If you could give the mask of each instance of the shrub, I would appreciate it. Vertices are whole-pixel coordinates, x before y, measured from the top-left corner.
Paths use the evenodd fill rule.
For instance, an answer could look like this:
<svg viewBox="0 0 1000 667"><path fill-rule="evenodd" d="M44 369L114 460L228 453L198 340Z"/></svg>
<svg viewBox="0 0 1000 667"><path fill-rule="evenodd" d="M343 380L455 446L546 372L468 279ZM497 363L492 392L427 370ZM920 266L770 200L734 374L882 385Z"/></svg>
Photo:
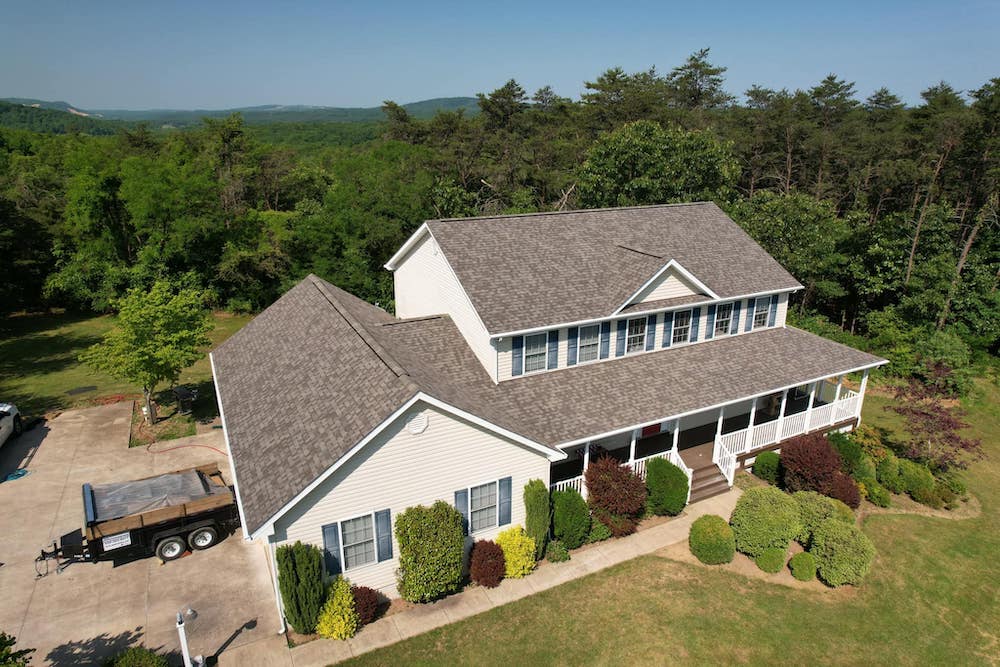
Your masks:
<svg viewBox="0 0 1000 667"><path fill-rule="evenodd" d="M339 576L331 583L327 599L319 618L316 629L317 633L323 638L344 640L353 637L359 628L359 616L354 605L354 598L350 585L347 580Z"/></svg>
<svg viewBox="0 0 1000 667"><path fill-rule="evenodd" d="M952 491L950 487L939 479L936 479L936 481L934 493L941 505L942 505L947 509L954 509L957 505L958 496Z"/></svg>
<svg viewBox="0 0 1000 667"><path fill-rule="evenodd" d="M105 667L168 667L169 663L168 659L152 650L141 646L127 648L104 663ZM4 665L11 664L21 664L3 662Z"/></svg>
<svg viewBox="0 0 1000 667"><path fill-rule="evenodd" d="M934 477L927 467L916 462L905 459L899 459L899 472L903 489L915 500L919 502L924 502L921 498L927 499L933 494L935 483Z"/></svg>
<svg viewBox="0 0 1000 667"><path fill-rule="evenodd" d="M875 554L875 549L870 539L857 526L834 519L829 519L819 524L814 533L810 551L816 560L818 573L822 580L832 586L860 583L868 573Z"/></svg>
<svg viewBox="0 0 1000 667"><path fill-rule="evenodd" d="M735 551L735 543L733 530L722 517L714 515L703 515L694 521L689 532L689 547L692 553L703 563L711 565L727 563L732 561Z"/></svg>
<svg viewBox="0 0 1000 667"><path fill-rule="evenodd" d="M792 556L788 564L792 575L796 579L800 581L810 581L816 577L816 564L814 556L807 552L801 552Z"/></svg>
<svg viewBox="0 0 1000 667"><path fill-rule="evenodd" d="M324 600L324 592L322 554L317 546L297 542L293 545L283 545L276 550L279 586L286 619L291 627L300 634L310 634L314 632Z"/></svg>
<svg viewBox="0 0 1000 667"><path fill-rule="evenodd" d="M851 438L858 442L863 452L877 463L883 459L889 453L883 442L882 431L866 424L862 424L851 433Z"/></svg>
<svg viewBox="0 0 1000 667"><path fill-rule="evenodd" d="M833 518L852 525L856 522L856 517L852 509L840 500L833 498L829 499L833 506L834 510L834 514Z"/></svg>
<svg viewBox="0 0 1000 667"><path fill-rule="evenodd" d="M859 443L845 433L829 433L827 439L840 456L842 464L842 470L849 475L855 475L861 463L861 459L863 452Z"/></svg>
<svg viewBox="0 0 1000 667"><path fill-rule="evenodd" d="M654 458L647 461L645 482L648 495L648 506L654 514L675 516L681 512L687 503L688 489L689 484L686 474L677 466L663 458Z"/></svg>
<svg viewBox="0 0 1000 667"><path fill-rule="evenodd" d="M800 530L794 538L804 546L808 547L817 526L826 519L835 518L850 523L854 523L854 516L850 509L837 500L822 495L813 491L799 491L791 495L798 507L800 522Z"/></svg>
<svg viewBox="0 0 1000 667"><path fill-rule="evenodd" d="M876 465L874 460L866 454L862 454L860 458L859 463L852 475L856 480L865 479L875 479L876 475Z"/></svg>
<svg viewBox="0 0 1000 667"><path fill-rule="evenodd" d="M890 452L880 461L876 464L876 479L880 483L889 491L895 493L905 493L905 487L900 472L899 460L895 455Z"/></svg>
<svg viewBox="0 0 1000 667"><path fill-rule="evenodd" d="M774 485L779 484L779 472L780 458L777 452L767 451L757 455L752 466L752 473L757 477Z"/></svg>
<svg viewBox="0 0 1000 667"><path fill-rule="evenodd" d="M867 500L877 506L882 507L890 507L890 496L887 490L873 478L868 478L861 481L864 487L864 494Z"/></svg>
<svg viewBox="0 0 1000 667"><path fill-rule="evenodd" d="M535 542L536 549L535 554L536 560L540 560L545 552L545 548L551 527L551 509L548 486L541 480L535 479L529 481L524 488L523 496L526 514L525 521L525 531Z"/></svg>
<svg viewBox="0 0 1000 667"><path fill-rule="evenodd" d="M935 509L940 509L944 504L938 492L936 487L928 489L924 487L919 487L911 496L914 500L919 503Z"/></svg>
<svg viewBox="0 0 1000 667"><path fill-rule="evenodd" d="M570 489L552 492L553 518L553 533L555 538L561 541L569 549L575 549L582 545L586 539L591 528L592 521L587 503L577 491Z"/></svg>
<svg viewBox="0 0 1000 667"><path fill-rule="evenodd" d="M527 575L534 569L536 562L534 557L535 549L534 540L525 533L521 526L516 525L499 533L495 541L502 549L505 562L505 577L510 578L521 578Z"/></svg>
<svg viewBox="0 0 1000 667"><path fill-rule="evenodd" d="M821 434L815 433L795 437L783 445L780 459L781 463L782 477L785 488L791 492L812 490L824 493L830 486L836 474L841 471L841 457L827 439Z"/></svg>
<svg viewBox="0 0 1000 667"><path fill-rule="evenodd" d="M381 595L375 590L366 586L352 586L351 590L354 600L354 606L358 616L359 626L364 626L374 621L378 613L378 609L381 599Z"/></svg>
<svg viewBox="0 0 1000 667"><path fill-rule="evenodd" d="M826 490L826 494L830 497L841 501L849 507L856 508L860 505L861 498L859 489L855 481L845 473L840 472L833 477L830 485Z"/></svg>
<svg viewBox="0 0 1000 667"><path fill-rule="evenodd" d="M952 471L940 474L937 477L938 482L946 488L957 497L964 497L967 493L967 488L965 483L957 473Z"/></svg>
<svg viewBox="0 0 1000 667"><path fill-rule="evenodd" d="M497 587L505 574L506 566L504 550L496 542L485 540L480 540L475 543L471 551L470 562L470 577L472 581L484 587L491 588Z"/></svg>
<svg viewBox="0 0 1000 667"><path fill-rule="evenodd" d="M548 543L546 551L546 557L549 562L564 562L570 560L570 556L569 552L564 544L556 539Z"/></svg>
<svg viewBox="0 0 1000 667"><path fill-rule="evenodd" d="M589 465L584 474L588 492L588 503L593 510L594 517L606 524L615 536L625 535L634 531L637 520L645 510L646 490L644 483L626 466L620 465L615 459L605 455Z"/></svg>
<svg viewBox="0 0 1000 667"><path fill-rule="evenodd" d="M755 563L762 571L773 574L778 572L784 567L786 560L787 552L787 548L780 548L772 547L765 550L755 558Z"/></svg>
<svg viewBox="0 0 1000 667"><path fill-rule="evenodd" d="M587 537L587 543L592 543L604 541L612 537L610 529L603 523L599 521L593 521L590 531Z"/></svg>
<svg viewBox="0 0 1000 667"><path fill-rule="evenodd" d="M437 501L431 507L419 506L407 508L396 517L395 534L399 549L399 568L397 572L397 588L402 598L412 602L430 601L456 591L461 586L464 549L463 521L461 514L451 505L443 501Z"/></svg>
<svg viewBox="0 0 1000 667"><path fill-rule="evenodd" d="M747 490L738 500L731 516L730 523L733 528L736 548L741 552L753 557L760 555L765 550L772 547L785 549L792 538L799 534L801 527L799 507L794 498L774 487L755 487Z"/></svg>

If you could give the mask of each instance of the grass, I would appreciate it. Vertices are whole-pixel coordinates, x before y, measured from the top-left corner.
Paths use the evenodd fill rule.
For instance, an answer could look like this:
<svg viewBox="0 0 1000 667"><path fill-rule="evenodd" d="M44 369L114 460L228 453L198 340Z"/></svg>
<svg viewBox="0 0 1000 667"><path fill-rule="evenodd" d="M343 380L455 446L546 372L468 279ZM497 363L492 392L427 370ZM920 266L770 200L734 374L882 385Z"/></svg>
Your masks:
<svg viewBox="0 0 1000 667"><path fill-rule="evenodd" d="M643 557L354 659L353 665L428 664L682 664L819 664L972 665L1000 663L1000 599L995 591L1000 575L1000 440L1000 388L994 383L979 381L975 395L965 401L976 437L982 438L989 458L972 466L967 475L970 491L980 499L984 513L975 519L957 520L905 515L873 515L863 525L879 551L872 573L862 586L818 592L796 590L718 570L673 561L657 556ZM899 417L882 409L890 399L876 394L866 399L864 421L889 429L899 428Z"/></svg>

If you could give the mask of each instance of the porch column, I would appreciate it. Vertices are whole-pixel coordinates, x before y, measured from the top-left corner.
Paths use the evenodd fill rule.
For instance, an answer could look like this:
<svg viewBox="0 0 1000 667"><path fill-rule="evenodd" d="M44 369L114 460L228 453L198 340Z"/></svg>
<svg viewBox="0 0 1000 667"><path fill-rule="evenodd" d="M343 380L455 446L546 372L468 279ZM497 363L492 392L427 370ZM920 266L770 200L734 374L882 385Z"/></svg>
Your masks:
<svg viewBox="0 0 1000 667"><path fill-rule="evenodd" d="M674 452L678 451L679 434L680 430L680 426L681 418L676 418L675 422L673 434L673 439L672 448Z"/></svg>
<svg viewBox="0 0 1000 667"><path fill-rule="evenodd" d="M584 447L583 472L584 476L589 465L590 455L589 457L590 446L591 442L587 442ZM584 499L588 498L587 497L587 490L586 486L585 477L581 482L581 494Z"/></svg>
<svg viewBox="0 0 1000 667"><path fill-rule="evenodd" d="M629 456L629 465L633 464L635 460L635 452L637 439L638 429L634 429L631 433L630 447Z"/></svg>
<svg viewBox="0 0 1000 667"><path fill-rule="evenodd" d="M723 426L725 406L721 406L719 410L719 415L717 424L716 439L721 437Z"/></svg>
<svg viewBox="0 0 1000 667"><path fill-rule="evenodd" d="M843 375L837 375L837 383L835 393L834 402L836 403L840 398L842 387L843 379Z"/></svg>
<svg viewBox="0 0 1000 667"><path fill-rule="evenodd" d="M870 369L864 369L862 379L859 390L858 395L857 414L856 412L857 420L857 425L860 425L861 421L861 413L863 405Z"/></svg>
<svg viewBox="0 0 1000 667"><path fill-rule="evenodd" d="M814 404L816 389L818 382L815 382L810 384L810 394L806 412L804 432L808 432L810 429L811 414Z"/></svg>
<svg viewBox="0 0 1000 667"><path fill-rule="evenodd" d="M754 423L756 410L757 407L758 397L755 396L752 401L751 408L749 416L749 422L748 427L751 431L754 427Z"/></svg>
<svg viewBox="0 0 1000 667"><path fill-rule="evenodd" d="M776 437L776 441L780 441L783 436L782 432L789 389L786 388L783 392L779 409L777 429Z"/></svg>

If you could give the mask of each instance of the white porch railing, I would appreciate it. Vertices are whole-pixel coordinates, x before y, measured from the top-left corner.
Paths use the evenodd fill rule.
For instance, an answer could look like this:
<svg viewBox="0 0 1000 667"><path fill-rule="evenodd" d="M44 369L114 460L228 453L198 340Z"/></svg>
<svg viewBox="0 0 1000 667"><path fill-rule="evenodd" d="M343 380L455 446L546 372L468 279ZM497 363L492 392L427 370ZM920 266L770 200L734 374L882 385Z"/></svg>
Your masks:
<svg viewBox="0 0 1000 667"><path fill-rule="evenodd" d="M860 398L857 392L850 390L844 390L839 400L835 402L836 408L834 412L834 422L844 421L856 416L860 413Z"/></svg>
<svg viewBox="0 0 1000 667"><path fill-rule="evenodd" d="M716 437L713 453L713 461L722 472L730 486L732 485L737 463L737 455L742 452L746 441L748 429L743 430Z"/></svg>
<svg viewBox="0 0 1000 667"><path fill-rule="evenodd" d="M801 412L796 414L784 417L781 432L781 439L785 439L805 432L806 428L806 421L808 416L806 412Z"/></svg>
<svg viewBox="0 0 1000 667"><path fill-rule="evenodd" d="M584 477L581 475L576 477L554 483L550 485L550 491L560 491L572 489L583 495Z"/></svg>
<svg viewBox="0 0 1000 667"><path fill-rule="evenodd" d="M748 446L751 450L770 445L778 441L778 419L759 424L753 427Z"/></svg>

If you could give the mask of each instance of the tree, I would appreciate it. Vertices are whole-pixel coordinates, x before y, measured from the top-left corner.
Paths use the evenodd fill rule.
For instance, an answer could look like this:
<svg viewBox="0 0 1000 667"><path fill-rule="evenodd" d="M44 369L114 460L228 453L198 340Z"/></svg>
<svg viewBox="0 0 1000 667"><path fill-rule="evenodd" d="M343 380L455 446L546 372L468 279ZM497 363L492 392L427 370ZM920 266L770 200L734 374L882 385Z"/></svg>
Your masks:
<svg viewBox="0 0 1000 667"><path fill-rule="evenodd" d="M0 631L0 666L5 667L27 667L30 662L30 654L36 651L34 648L22 649L15 649L16 641L16 637Z"/></svg>
<svg viewBox="0 0 1000 667"><path fill-rule="evenodd" d="M700 110L720 108L728 105L735 99L723 89L723 75L728 68L713 65L708 60L709 49L705 48L691 54L683 65L674 68L667 78L671 97L677 106L690 110Z"/></svg>
<svg viewBox="0 0 1000 667"><path fill-rule="evenodd" d="M297 541L292 545L283 545L277 548L275 555L278 571L278 583L285 616L294 630L302 634L309 634L315 631L324 602L325 590L323 579L323 557L318 547Z"/></svg>
<svg viewBox="0 0 1000 667"><path fill-rule="evenodd" d="M171 283L160 280L148 291L133 289L117 303L119 310L116 328L107 334L102 341L91 347L81 355L81 361L96 369L142 387L147 422L154 423L155 417L152 396L157 387L165 382L176 383L182 370L193 364L203 356L203 349L211 343L206 334L212 329L211 319L204 306L206 296L202 291L190 288L175 289Z"/></svg>

